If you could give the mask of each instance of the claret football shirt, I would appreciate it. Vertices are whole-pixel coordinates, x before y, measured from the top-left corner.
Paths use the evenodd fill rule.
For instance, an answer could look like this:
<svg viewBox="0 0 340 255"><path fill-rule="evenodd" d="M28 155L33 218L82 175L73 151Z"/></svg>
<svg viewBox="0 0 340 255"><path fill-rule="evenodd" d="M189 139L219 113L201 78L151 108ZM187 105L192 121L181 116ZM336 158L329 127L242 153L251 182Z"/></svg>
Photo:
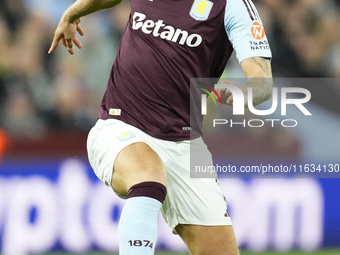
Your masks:
<svg viewBox="0 0 340 255"><path fill-rule="evenodd" d="M190 97L195 95L190 94L190 78L197 78L220 77L234 49L240 63L247 58L258 56L271 58L271 53L261 20L251 0L131 0L131 12L129 20L118 49L117 56L112 68L106 91L103 98L100 110L99 119L106 119L114 118L134 126L156 138L173 141L190 140L190 132L197 133L197 136L202 134L202 119L199 108L190 120Z"/></svg>

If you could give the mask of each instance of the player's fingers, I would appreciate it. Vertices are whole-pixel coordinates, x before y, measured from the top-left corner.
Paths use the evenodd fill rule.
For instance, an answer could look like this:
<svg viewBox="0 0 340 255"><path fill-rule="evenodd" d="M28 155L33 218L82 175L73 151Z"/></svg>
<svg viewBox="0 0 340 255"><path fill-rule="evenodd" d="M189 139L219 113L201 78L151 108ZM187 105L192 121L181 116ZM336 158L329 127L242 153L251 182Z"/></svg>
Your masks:
<svg viewBox="0 0 340 255"><path fill-rule="evenodd" d="M60 36L55 35L52 42L51 46L48 52L48 54L49 54L53 53L56 48L58 47L60 39L61 39Z"/></svg>
<svg viewBox="0 0 340 255"><path fill-rule="evenodd" d="M216 88L215 90L219 96L220 94L221 96L222 89L220 88ZM217 95L214 93L212 93L214 98L217 99L218 99Z"/></svg>
<svg viewBox="0 0 340 255"><path fill-rule="evenodd" d="M77 32L82 36L84 35L84 31L80 25L79 25L81 21L81 18L80 18L75 21L76 27Z"/></svg>
<svg viewBox="0 0 340 255"><path fill-rule="evenodd" d="M226 89L226 96L229 97L233 94L232 93L230 89ZM228 80L228 84L230 85L237 86L237 85L235 81L231 81L229 82Z"/></svg>
<svg viewBox="0 0 340 255"><path fill-rule="evenodd" d="M230 90L226 88L223 94L223 99L224 99L223 101L228 105L232 105L233 100L232 95L232 94L231 90ZM236 82L234 81L230 81L226 79L225 79L220 83L225 84L237 86Z"/></svg>
<svg viewBox="0 0 340 255"><path fill-rule="evenodd" d="M61 43L62 41L62 43L65 47L66 49L66 42L65 38L62 38Z"/></svg>
<svg viewBox="0 0 340 255"><path fill-rule="evenodd" d="M226 79L224 79L224 81L223 79L221 83L224 84L228 84L232 85L237 86L237 83L234 81L230 81Z"/></svg>
<svg viewBox="0 0 340 255"><path fill-rule="evenodd" d="M76 46L80 49L82 48L82 44L81 43L76 36L74 36L73 41Z"/></svg>
<svg viewBox="0 0 340 255"><path fill-rule="evenodd" d="M226 104L228 99L230 95L230 94L227 93L228 89L224 88L220 88L222 89L219 89L219 93L221 100L224 104Z"/></svg>
<svg viewBox="0 0 340 255"><path fill-rule="evenodd" d="M68 50L71 55L74 55L75 52L73 48L70 49L72 50Z"/></svg>
<svg viewBox="0 0 340 255"><path fill-rule="evenodd" d="M215 89L222 100L226 97L225 96L226 88L219 88ZM217 99L219 98L215 95L216 96L215 99Z"/></svg>
<svg viewBox="0 0 340 255"><path fill-rule="evenodd" d="M227 98L232 95L232 94L231 90L227 89L225 91L225 95Z"/></svg>
<svg viewBox="0 0 340 255"><path fill-rule="evenodd" d="M79 25L81 21L81 18L78 18L75 22L76 25Z"/></svg>
<svg viewBox="0 0 340 255"><path fill-rule="evenodd" d="M71 52L73 48L73 38L65 38L66 42L66 49L72 54Z"/></svg>
<svg viewBox="0 0 340 255"><path fill-rule="evenodd" d="M229 85L230 84L236 86L237 86L236 82L234 81L230 81Z"/></svg>
<svg viewBox="0 0 340 255"><path fill-rule="evenodd" d="M233 106L233 95L230 95L226 101L226 104L232 106Z"/></svg>
<svg viewBox="0 0 340 255"><path fill-rule="evenodd" d="M228 89L227 88L224 94L224 100L225 104L232 106L233 100L233 96L232 92Z"/></svg>
<svg viewBox="0 0 340 255"><path fill-rule="evenodd" d="M84 35L84 31L80 25L78 23L77 27L77 31L82 37Z"/></svg>

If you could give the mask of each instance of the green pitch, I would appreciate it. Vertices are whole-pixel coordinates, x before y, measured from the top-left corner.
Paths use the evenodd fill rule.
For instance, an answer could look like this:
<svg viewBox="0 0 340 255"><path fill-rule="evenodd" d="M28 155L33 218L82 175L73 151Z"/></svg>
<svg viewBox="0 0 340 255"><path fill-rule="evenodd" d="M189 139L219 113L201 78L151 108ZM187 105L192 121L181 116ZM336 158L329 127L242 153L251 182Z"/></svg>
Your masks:
<svg viewBox="0 0 340 255"><path fill-rule="evenodd" d="M331 249L321 250L317 252L289 252L287 253L273 252L253 253L255 252L242 251L241 249L241 255L340 255L340 247L337 249ZM114 254L99 252L87 252L89 253L76 254L79 255L117 255L119 254ZM188 253L176 253L162 252L158 252L154 255L191 255ZM73 255L75 254L63 252L50 252L52 253L38 254L41 255Z"/></svg>
<svg viewBox="0 0 340 255"><path fill-rule="evenodd" d="M337 250L323 250L316 252L288 252L288 253L272 252L256 253L250 252L242 252L241 250L241 255L278 255L339 255L340 253L340 248Z"/></svg>

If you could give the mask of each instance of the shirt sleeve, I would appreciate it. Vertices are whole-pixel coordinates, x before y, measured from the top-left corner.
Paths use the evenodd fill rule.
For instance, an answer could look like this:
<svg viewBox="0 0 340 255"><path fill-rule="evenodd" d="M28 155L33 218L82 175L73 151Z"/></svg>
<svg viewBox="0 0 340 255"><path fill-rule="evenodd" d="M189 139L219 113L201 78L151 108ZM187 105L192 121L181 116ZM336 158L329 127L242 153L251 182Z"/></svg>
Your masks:
<svg viewBox="0 0 340 255"><path fill-rule="evenodd" d="M227 2L225 12L224 23L226 32L231 43L233 47L236 52L236 57L240 63L244 60L248 58L260 56L260 57L271 58L272 56L270 48L265 32L262 22L254 5L251 0L226 0Z"/></svg>

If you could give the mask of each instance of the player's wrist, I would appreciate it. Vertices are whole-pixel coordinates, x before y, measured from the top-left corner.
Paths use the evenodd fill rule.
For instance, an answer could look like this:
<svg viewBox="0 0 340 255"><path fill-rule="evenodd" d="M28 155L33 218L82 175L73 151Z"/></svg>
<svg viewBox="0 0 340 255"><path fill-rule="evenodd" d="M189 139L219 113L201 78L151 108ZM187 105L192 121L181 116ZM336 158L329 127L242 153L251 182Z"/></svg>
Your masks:
<svg viewBox="0 0 340 255"><path fill-rule="evenodd" d="M73 9L71 5L71 7L65 11L61 19L63 21L69 23L74 23L80 18L82 17L78 14L78 13L74 11L74 7Z"/></svg>
<svg viewBox="0 0 340 255"><path fill-rule="evenodd" d="M74 23L75 23L78 18L79 17L75 17L77 16L70 14L66 13L62 16L61 21L62 21L66 23L71 23L69 24Z"/></svg>

